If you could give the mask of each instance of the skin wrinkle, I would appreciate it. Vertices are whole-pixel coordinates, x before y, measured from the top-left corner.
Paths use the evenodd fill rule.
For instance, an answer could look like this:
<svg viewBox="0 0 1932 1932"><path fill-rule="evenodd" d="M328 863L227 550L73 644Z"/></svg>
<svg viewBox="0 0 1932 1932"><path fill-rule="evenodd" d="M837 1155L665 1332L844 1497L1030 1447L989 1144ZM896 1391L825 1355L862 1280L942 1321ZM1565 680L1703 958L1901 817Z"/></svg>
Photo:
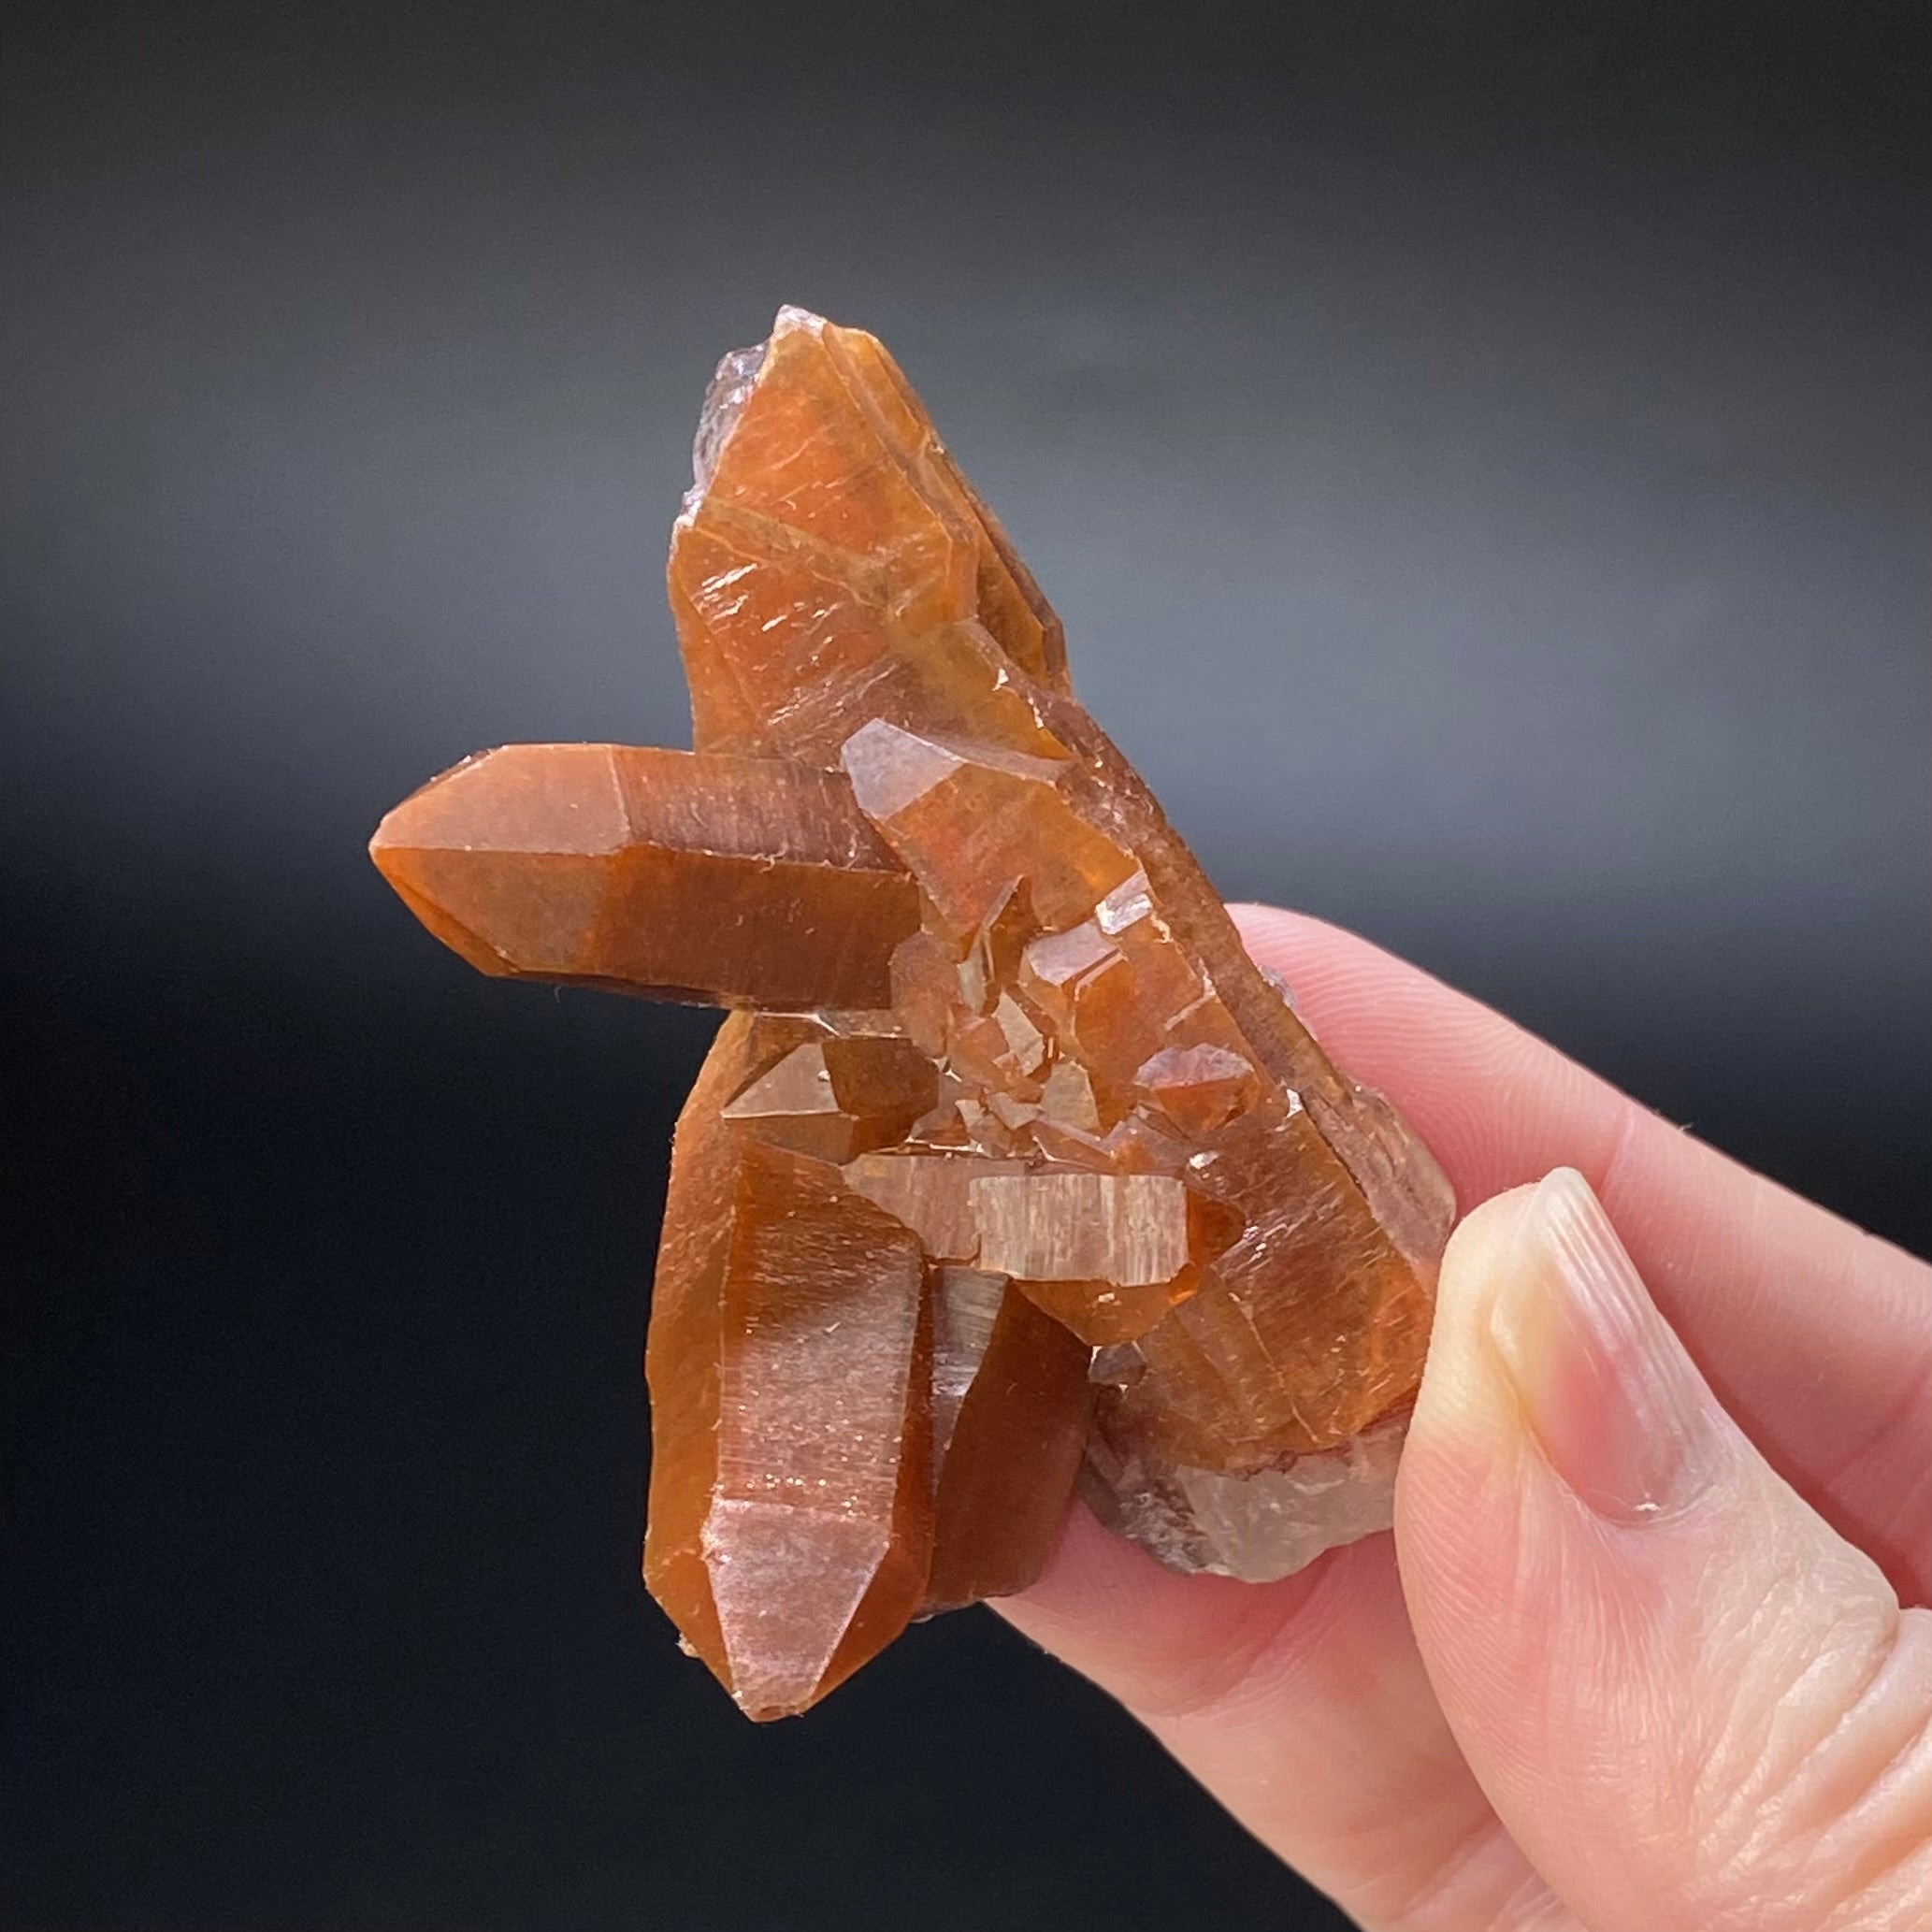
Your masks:
<svg viewBox="0 0 1932 1932"><path fill-rule="evenodd" d="M1814 1804L1824 1815L1801 1824L1800 1862L1827 1867L1845 1856L1831 1841L1849 1833L1862 1834L1870 1848L1862 1859L1854 1854L1849 1882L1839 1874L1841 1888L1865 1896L1914 1856L1922 1862L1925 1885L1932 1888L1932 1842L1926 1838L1925 1822L1932 1817L1932 1613L1913 1608L1897 1614L1870 1675L1832 1736L1863 1740L1867 1733L1891 1725L1899 1735L1896 1747L1865 1768L1848 1792L1827 1775L1818 1775ZM1902 1830L1876 1827L1870 1814L1887 1808L1907 1812Z"/></svg>
<svg viewBox="0 0 1932 1932"><path fill-rule="evenodd" d="M1523 1878L1517 1889L1504 1902L1491 1921L1492 1932L1572 1932L1581 1925L1539 1876L1532 1871ZM1444 1932L1455 1932L1454 1922L1449 1922Z"/></svg>
<svg viewBox="0 0 1932 1932"><path fill-rule="evenodd" d="M1476 1867L1487 1858L1498 1856L1498 1847L1506 1848L1520 1869L1522 1856L1500 1821L1492 1812L1475 1816L1466 1830L1451 1843L1438 1861L1391 1903L1377 1900L1377 1921L1404 1928L1451 1927L1469 1925L1470 1919L1457 1895ZM1554 1897L1537 1876L1519 1870L1514 1876L1521 1892L1539 1892L1546 1900ZM1497 1926L1505 1923L1500 1910L1485 1917L1487 1923Z"/></svg>
<svg viewBox="0 0 1932 1932"><path fill-rule="evenodd" d="M1463 1927L1500 1924L1504 1901L1542 1884L1479 1791L1459 1792L1446 1785L1405 1806L1401 1817L1384 1815L1349 1834L1333 1849L1328 1872L1349 1875L1343 1892L1352 1914L1368 1925L1408 1932L1461 1932Z"/></svg>
<svg viewBox="0 0 1932 1932"><path fill-rule="evenodd" d="M1932 1921L1932 1867L1926 1865L1922 1840L1916 1845L1905 1845L1873 1873L1870 1885L1831 1910L1822 1925L1821 1932L1919 1932ZM1913 1856L1920 1860L1921 1869L1917 1876L1907 1871L1901 1883L1889 1882ZM1810 1932L1801 1920L1793 1920L1794 1932Z"/></svg>
<svg viewBox="0 0 1932 1932"><path fill-rule="evenodd" d="M1858 1733L1861 1708L1885 1671L1886 1660L1897 1637L1898 1613L1895 1607L1882 1607L1882 1631L1862 1632L1809 1653L1799 1633L1798 1654L1781 1684L1768 1690L1751 1686L1737 1701L1753 1698L1760 1706L1756 1748L1749 1752L1747 1768L1725 1766L1727 1790L1720 1793L1714 1826L1722 1819L1747 1860L1759 1855L1762 1844L1774 1834L1787 1838L1797 1829L1794 1795L1807 1781L1819 1779L1821 1758L1848 1734ZM1833 1680L1847 1669L1849 1654L1853 1688L1847 1701L1844 1686Z"/></svg>
<svg viewBox="0 0 1932 1932"><path fill-rule="evenodd" d="M1908 1821L1905 1827L1873 1842L1870 1854L1855 1862L1853 1895L1831 1915L1830 1925L1859 1928L1875 1924L1918 1928L1932 1923L1932 1851L1923 1826ZM1932 1802L1932 1752L1922 1751L1917 1805L1922 1815Z"/></svg>
<svg viewBox="0 0 1932 1932"><path fill-rule="evenodd" d="M1830 1660L1824 1655L1809 1656L1801 1642L1809 1631L1789 1629L1792 1587L1803 1588L1802 1557L1785 1539L1780 1562L1752 1570L1752 1598L1730 1607L1728 1618L1705 1617L1694 1640L1700 1654L1738 1658L1739 1669L1723 1696L1699 1702L1710 1714L1712 1736L1697 1760L1699 1769L1688 1795L1701 1845L1727 1847L1713 1862L1713 1885L1720 1893L1728 1875L1748 1873L1763 1862L1764 1844L1782 1828L1780 1800L1819 1740L1792 1738L1793 1702L1807 1675L1826 1676ZM1712 1561L1706 1568L1722 1592L1730 1580L1726 1566ZM1710 1593L1701 1588L1692 1601L1704 1604ZM1796 1656L1786 1658L1795 1637L1801 1641Z"/></svg>

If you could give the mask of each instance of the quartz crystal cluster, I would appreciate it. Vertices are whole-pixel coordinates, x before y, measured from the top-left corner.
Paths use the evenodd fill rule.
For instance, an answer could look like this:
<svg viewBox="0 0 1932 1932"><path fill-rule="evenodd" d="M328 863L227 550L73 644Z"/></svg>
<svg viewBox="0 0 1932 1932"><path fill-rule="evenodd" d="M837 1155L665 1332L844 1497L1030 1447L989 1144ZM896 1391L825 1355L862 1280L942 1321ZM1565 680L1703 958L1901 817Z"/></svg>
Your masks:
<svg viewBox="0 0 1932 1932"><path fill-rule="evenodd" d="M512 746L469 759L396 808L371 847L382 872L431 931L487 973L719 1003L730 1009L678 1122L647 1353L654 1441L644 1576L685 1638L754 1718L804 1709L923 1615L1024 1588L1041 1571L1075 1484L1100 1519L1169 1566L1264 1580L1388 1523L1394 1463L1424 1356L1435 1267L1454 1205L1437 1165L1385 1103L1338 1073L1242 945L1216 894L1139 778L1071 694L1060 624L876 339L787 308L766 343L726 358L703 407L693 486L673 530L668 585L693 699L694 752L581 744Z"/></svg>

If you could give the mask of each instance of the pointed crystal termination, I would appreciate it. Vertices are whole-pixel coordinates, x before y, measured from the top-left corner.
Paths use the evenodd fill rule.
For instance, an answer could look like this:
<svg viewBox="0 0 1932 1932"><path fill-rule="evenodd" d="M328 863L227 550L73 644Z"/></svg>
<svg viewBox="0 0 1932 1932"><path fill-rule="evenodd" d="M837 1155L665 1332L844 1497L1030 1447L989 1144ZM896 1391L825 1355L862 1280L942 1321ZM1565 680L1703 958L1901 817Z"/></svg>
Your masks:
<svg viewBox="0 0 1932 1932"><path fill-rule="evenodd" d="M395 809L377 830L370 851L384 875L432 932L483 972L514 977L607 986L669 999L768 1007L882 1007L890 1002L890 955L919 925L917 892L838 777L779 761L596 744L524 744L480 754L444 773Z"/></svg>
<svg viewBox="0 0 1932 1932"><path fill-rule="evenodd" d="M383 872L432 932L483 971L752 1008L728 1015L678 1123L647 1354L655 1440L644 1575L685 1638L754 1718L805 1709L916 1617L1026 1587L1044 1567L1074 1480L1099 1517L1173 1568L1272 1579L1387 1523L1395 1462L1426 1345L1436 1263L1455 1205L1438 1167L1386 1103L1340 1074L1243 949L1218 899L1140 780L1071 694L1060 624L877 341L787 308L768 342L726 357L705 403L668 577L691 694L696 754L598 746L514 746L460 765L395 811L372 847Z"/></svg>

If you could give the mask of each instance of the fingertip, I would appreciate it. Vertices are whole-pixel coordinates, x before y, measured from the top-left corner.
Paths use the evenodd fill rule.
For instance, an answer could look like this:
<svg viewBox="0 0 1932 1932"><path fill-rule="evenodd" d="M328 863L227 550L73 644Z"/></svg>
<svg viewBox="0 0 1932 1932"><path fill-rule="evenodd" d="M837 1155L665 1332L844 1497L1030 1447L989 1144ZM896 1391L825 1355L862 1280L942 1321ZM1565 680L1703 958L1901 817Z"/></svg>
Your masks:
<svg viewBox="0 0 1932 1932"><path fill-rule="evenodd" d="M1444 1256L1439 1297L1449 1305L1451 1319L1460 1320L1492 1296L1518 1233L1542 1183L1533 1181L1515 1186L1484 1201L1464 1217L1453 1232Z"/></svg>
<svg viewBox="0 0 1932 1932"><path fill-rule="evenodd" d="M1538 1191L1538 1183L1515 1187L1478 1204L1455 1227L1442 1259L1428 1356L1408 1447L1413 1450L1420 1435L1425 1447L1433 1440L1503 1424L1507 1420L1507 1389L1488 1339L1493 1305L1518 1261L1521 1233Z"/></svg>
<svg viewBox="0 0 1932 1932"><path fill-rule="evenodd" d="M1494 1593L1496 1568L1515 1568L1527 1444L1518 1406L1489 1336L1493 1306L1521 1245L1521 1232L1537 1190L1534 1183L1510 1189L1476 1207L1457 1227L1444 1254L1427 1361L1398 1477L1395 1525L1405 1592L1419 1621L1434 1616L1445 1594L1452 1605L1442 1620L1452 1631L1466 1625L1469 1594Z"/></svg>

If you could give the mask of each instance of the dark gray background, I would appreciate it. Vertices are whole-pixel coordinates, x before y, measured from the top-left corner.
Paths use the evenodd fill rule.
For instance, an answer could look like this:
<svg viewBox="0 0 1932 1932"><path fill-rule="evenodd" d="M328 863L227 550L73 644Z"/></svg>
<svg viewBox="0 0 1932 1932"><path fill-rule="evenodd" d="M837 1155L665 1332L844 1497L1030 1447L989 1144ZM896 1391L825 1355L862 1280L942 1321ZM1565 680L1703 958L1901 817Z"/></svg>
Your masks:
<svg viewBox="0 0 1932 1932"><path fill-rule="evenodd" d="M120 1928L1172 1928L1209 1932L1330 1921L1121 1718L978 1612L920 1630L808 1721L754 1732L690 1664L634 1580L644 1425L636 1369L670 1118L709 1031L704 1016L484 983L417 930L361 855L382 809L472 747L517 738L685 738L660 561L710 365L794 299L884 334L1061 608L1084 696L1149 775L1220 885L1349 922L1521 1016L1722 1145L1921 1250L1928 1247L1927 380L1918 9L1694 6L1117 7L48 8L8 33L5 102L6 695L0 713L0 953L20 1064L7 1268L4 1909L9 1925Z"/></svg>

